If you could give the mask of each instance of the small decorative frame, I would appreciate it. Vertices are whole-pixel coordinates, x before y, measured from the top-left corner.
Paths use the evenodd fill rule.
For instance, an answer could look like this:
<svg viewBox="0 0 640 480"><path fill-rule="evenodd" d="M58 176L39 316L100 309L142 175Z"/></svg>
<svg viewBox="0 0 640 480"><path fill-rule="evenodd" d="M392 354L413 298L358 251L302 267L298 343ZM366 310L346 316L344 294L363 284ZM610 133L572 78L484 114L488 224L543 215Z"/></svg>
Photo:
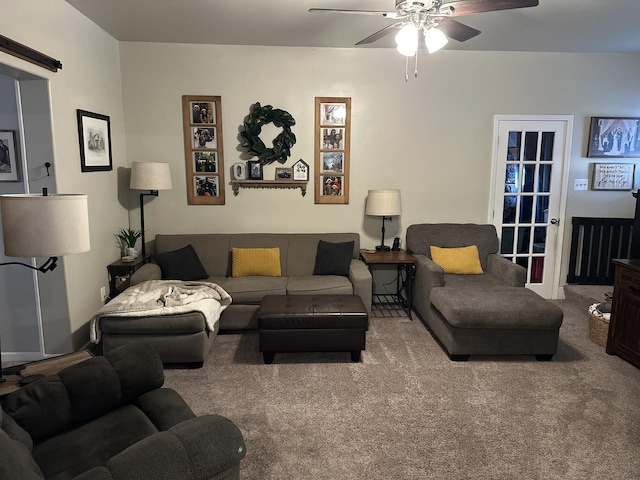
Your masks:
<svg viewBox="0 0 640 480"><path fill-rule="evenodd" d="M112 160L110 122L110 117L103 115L83 110L77 109L78 133L82 172L107 171L111 171L113 167Z"/></svg>
<svg viewBox="0 0 640 480"><path fill-rule="evenodd" d="M587 151L587 157L593 158L597 157L602 158L635 158L640 157L640 117L591 117L589 136L589 141Z"/></svg>
<svg viewBox="0 0 640 480"><path fill-rule="evenodd" d="M248 167L247 178L250 180L263 180L263 167L261 161L248 161Z"/></svg>
<svg viewBox="0 0 640 480"><path fill-rule="evenodd" d="M292 168L293 170L293 180L298 181L309 181L309 165L301 159L294 163Z"/></svg>
<svg viewBox="0 0 640 480"><path fill-rule="evenodd" d="M15 131L9 130L0 130L0 181L11 182L16 182L20 180L18 170L19 165L17 156L16 155L16 142Z"/></svg>
<svg viewBox="0 0 640 480"><path fill-rule="evenodd" d="M293 173L293 169L291 168L279 168L279 167L275 169L275 180L283 180L285 181L292 180Z"/></svg>
<svg viewBox="0 0 640 480"><path fill-rule="evenodd" d="M631 163L594 163L594 168L593 172L592 185L592 190L632 190L634 186L634 182L635 164Z"/></svg>
<svg viewBox="0 0 640 480"><path fill-rule="evenodd" d="M187 194L188 204L201 205L225 205L225 189L222 135L222 109L220 96L204 96L182 95L184 141L186 168Z"/></svg>
<svg viewBox="0 0 640 480"><path fill-rule="evenodd" d="M351 125L351 97L315 97L315 113L316 117L315 126L316 139L315 156L315 204L349 204L349 173Z"/></svg>

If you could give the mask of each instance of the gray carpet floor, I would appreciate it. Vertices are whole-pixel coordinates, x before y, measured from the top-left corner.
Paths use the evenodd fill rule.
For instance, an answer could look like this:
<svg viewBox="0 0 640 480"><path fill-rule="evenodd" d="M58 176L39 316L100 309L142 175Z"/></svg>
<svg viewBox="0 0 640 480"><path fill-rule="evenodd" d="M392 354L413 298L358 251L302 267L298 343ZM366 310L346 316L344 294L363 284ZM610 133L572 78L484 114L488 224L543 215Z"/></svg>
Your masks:
<svg viewBox="0 0 640 480"><path fill-rule="evenodd" d="M406 318L373 318L361 364L351 362L348 353L277 354L272 365L263 365L256 332L218 336L202 370L166 370L166 384L181 393L197 414L215 413L230 417L244 433L248 453L241 465L241 479L564 479L640 479L640 370L619 358L607 355L602 347L589 341L587 309L563 299L556 302L565 312L558 352L551 362L536 362L533 356L495 357L473 357L467 362L451 362L420 321Z"/></svg>

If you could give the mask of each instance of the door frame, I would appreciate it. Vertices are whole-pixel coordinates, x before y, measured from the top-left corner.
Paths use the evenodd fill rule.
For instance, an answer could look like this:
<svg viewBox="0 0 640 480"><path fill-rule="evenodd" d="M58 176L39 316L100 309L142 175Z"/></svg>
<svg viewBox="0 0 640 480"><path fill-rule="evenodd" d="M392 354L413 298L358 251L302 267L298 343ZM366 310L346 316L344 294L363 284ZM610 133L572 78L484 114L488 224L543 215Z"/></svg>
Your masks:
<svg viewBox="0 0 640 480"><path fill-rule="evenodd" d="M561 173L560 185L561 185L559 210L558 215L560 222L558 229L556 241L556 251L554 261L554 269L551 289L552 293L552 299L565 298L560 287L565 227L567 221L566 216L568 189L569 191L568 178L569 169L571 158L571 150L574 119L574 115L508 115L496 114L494 118L492 148L492 157L490 194L487 217L490 224L494 224L493 206L498 185L496 181L498 162L498 139L500 123L505 121L522 122L531 121L542 122L549 121L565 123L565 141L563 147L563 163Z"/></svg>

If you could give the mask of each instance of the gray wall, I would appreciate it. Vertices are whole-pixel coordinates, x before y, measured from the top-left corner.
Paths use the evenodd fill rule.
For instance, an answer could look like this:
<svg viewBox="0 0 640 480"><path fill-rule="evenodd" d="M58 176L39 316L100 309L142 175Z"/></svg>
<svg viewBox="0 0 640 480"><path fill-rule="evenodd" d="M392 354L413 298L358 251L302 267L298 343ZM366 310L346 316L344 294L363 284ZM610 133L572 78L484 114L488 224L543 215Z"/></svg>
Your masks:
<svg viewBox="0 0 640 480"><path fill-rule="evenodd" d="M364 248L380 243L380 220L365 217L363 211L368 188L401 188L403 215L387 225L387 237L403 236L408 225L425 222L488 222L492 158L493 120L495 114L532 115L574 115L573 143L567 182L571 186L575 178L589 178L592 159L584 158L590 115L639 116L640 104L636 80L640 71L640 55L607 55L441 51L434 55L420 54L419 78L404 82L404 60L395 50L282 48L121 43L127 149L131 160L153 159L170 162L175 188L150 202L144 212L149 239L157 232L314 231L360 231ZM225 163L228 168L242 157L237 132L252 103L257 101L290 111L297 123L293 129L298 139L287 166L300 158L314 164L314 96L347 96L352 98L351 185L350 205L315 205L312 191L304 198L294 190L241 190L237 197L232 195L228 184L226 206L187 206L180 98L184 94L222 95ZM564 225L566 243L569 239L571 215L632 217L634 202L630 192L575 192L569 187ZM566 279L568 245L565 246L561 283ZM261 135L266 142L275 137L275 129ZM265 178L273 178L273 165L265 169ZM133 211L132 222L137 223L138 213Z"/></svg>
<svg viewBox="0 0 640 480"><path fill-rule="evenodd" d="M87 193L89 198L91 252L68 256L62 259L63 267L39 280L53 284L41 291L46 306L45 321L45 353L60 353L82 347L88 340L88 321L101 305L100 288L107 285L107 265L118 257L113 234L128 223L128 209L116 201L119 195L118 170L128 165L125 142L119 49L118 42L62 0L4 0L2 7L2 34L16 41L60 60L63 68L55 73L0 51L0 63L8 76L25 79L38 77L44 81L45 94L36 114L49 117L52 127L49 132L42 132L42 142L27 151L27 162L34 171L30 172L36 183L53 181L57 193ZM108 172L81 173L76 115L77 108L110 116L114 169ZM52 177L44 179L42 165L52 155ZM44 153L46 144L53 145L53 153Z"/></svg>

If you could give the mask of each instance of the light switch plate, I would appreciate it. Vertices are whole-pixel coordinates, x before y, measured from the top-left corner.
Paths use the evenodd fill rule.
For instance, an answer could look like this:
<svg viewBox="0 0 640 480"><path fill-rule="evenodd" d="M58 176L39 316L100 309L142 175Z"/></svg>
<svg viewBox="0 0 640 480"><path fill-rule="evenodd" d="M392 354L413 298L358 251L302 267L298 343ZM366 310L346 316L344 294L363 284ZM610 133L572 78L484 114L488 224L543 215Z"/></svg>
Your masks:
<svg viewBox="0 0 640 480"><path fill-rule="evenodd" d="M574 190L588 190L588 179L575 179L574 182Z"/></svg>

